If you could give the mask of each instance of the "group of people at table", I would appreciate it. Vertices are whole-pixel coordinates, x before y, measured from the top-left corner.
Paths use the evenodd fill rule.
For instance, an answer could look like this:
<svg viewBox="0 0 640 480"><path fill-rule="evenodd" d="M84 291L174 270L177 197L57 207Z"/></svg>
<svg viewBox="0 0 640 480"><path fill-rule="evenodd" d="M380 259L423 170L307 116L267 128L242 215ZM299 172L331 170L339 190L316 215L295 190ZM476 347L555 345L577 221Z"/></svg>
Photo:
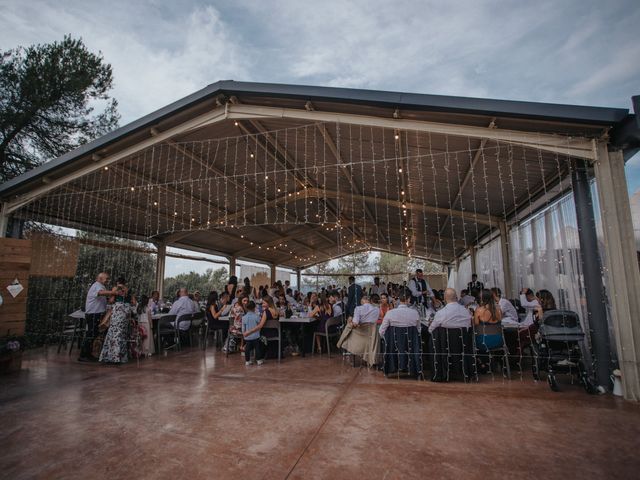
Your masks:
<svg viewBox="0 0 640 480"><path fill-rule="evenodd" d="M205 303L198 293L190 295L186 288L181 288L168 309L157 291L139 301L130 293L124 278L119 278L111 290L104 287L110 276L101 272L87 293L85 308L87 331L81 350L79 361L99 361L105 363L125 363L131 354L130 327L139 329L144 339L141 351L133 354L153 354L153 319L162 313L179 317L203 311L209 331L222 330L225 352L244 351L246 365L263 363L267 344L264 334L269 320L305 318L316 333L340 335L336 345L346 353L360 355L370 365L381 365L379 345L390 327L415 327L424 337L438 328L451 329L478 327L497 323L511 331L511 341L507 342L510 353L518 354L530 341L544 312L556 308L553 296L547 289L535 293L529 289L521 290L518 307L525 313L519 314L511 300L503 298L499 288L486 289L475 275L459 296L454 289L433 291L419 268L410 280L402 284L382 283L378 277L367 290L357 284L354 277L349 277L349 286L341 289L332 285L304 296L291 288L290 284L278 282L271 287L252 287L248 277L241 286L233 275L221 294L211 290ZM283 326L285 346L293 356L308 349L308 331L300 330L299 324L286 322ZM503 336L493 333L484 335L481 328L474 328L476 345L479 352L491 350L504 342ZM322 336L316 336L316 344L309 347L322 352ZM192 326L186 321L176 325L180 331L186 331ZM326 323L337 317L342 321Z"/></svg>

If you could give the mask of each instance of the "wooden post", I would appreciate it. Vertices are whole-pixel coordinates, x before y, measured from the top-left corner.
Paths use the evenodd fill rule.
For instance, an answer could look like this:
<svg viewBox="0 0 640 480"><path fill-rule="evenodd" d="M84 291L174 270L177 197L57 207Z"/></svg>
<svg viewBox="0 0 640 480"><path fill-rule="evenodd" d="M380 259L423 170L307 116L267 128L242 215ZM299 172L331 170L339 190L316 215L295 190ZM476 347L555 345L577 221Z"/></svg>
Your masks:
<svg viewBox="0 0 640 480"><path fill-rule="evenodd" d="M628 400L640 401L640 321L640 298L637 294L640 290L640 271L638 267L630 206L625 175L623 153L619 151L609 152L605 143L597 143L597 159L595 163L595 171L604 237L605 261L605 273L607 277L608 296L611 309L619 366L622 373L623 397Z"/></svg>
<svg viewBox="0 0 640 480"><path fill-rule="evenodd" d="M229 275L231 276L236 275L236 258L235 256L231 256L230 258L229 256Z"/></svg>
<svg viewBox="0 0 640 480"><path fill-rule="evenodd" d="M301 271L299 267L297 270L296 268L297 285L297 289L300 293L301 291L301 286L302 288L301 281Z"/></svg>
<svg viewBox="0 0 640 480"><path fill-rule="evenodd" d="M156 244L157 249L156 262L156 290L158 290L160 294L160 298L164 297L163 296L164 280L166 261L166 243L160 242Z"/></svg>
<svg viewBox="0 0 640 480"><path fill-rule="evenodd" d="M270 275L270 282L272 286L277 280L276 264L270 264L270 270L271 268Z"/></svg>
<svg viewBox="0 0 640 480"><path fill-rule="evenodd" d="M509 299L513 298L513 292L511 272L511 265L509 243L509 231L506 222L499 222L502 260L503 272L504 279L503 294L505 298Z"/></svg>
<svg viewBox="0 0 640 480"><path fill-rule="evenodd" d="M0 212L0 238L5 238L7 234L8 225L9 221L9 215L7 212L7 204L3 202Z"/></svg>

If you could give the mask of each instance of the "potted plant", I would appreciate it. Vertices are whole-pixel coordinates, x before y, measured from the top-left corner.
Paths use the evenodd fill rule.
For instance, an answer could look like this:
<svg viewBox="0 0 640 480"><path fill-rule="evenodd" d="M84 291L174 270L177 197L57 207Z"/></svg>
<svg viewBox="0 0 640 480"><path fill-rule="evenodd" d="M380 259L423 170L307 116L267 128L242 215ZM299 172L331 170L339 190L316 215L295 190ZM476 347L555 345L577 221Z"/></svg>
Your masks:
<svg viewBox="0 0 640 480"><path fill-rule="evenodd" d="M22 353L24 349L25 343L23 338L16 336L8 336L6 337L0 338L0 374L16 372L20 370L22 361Z"/></svg>

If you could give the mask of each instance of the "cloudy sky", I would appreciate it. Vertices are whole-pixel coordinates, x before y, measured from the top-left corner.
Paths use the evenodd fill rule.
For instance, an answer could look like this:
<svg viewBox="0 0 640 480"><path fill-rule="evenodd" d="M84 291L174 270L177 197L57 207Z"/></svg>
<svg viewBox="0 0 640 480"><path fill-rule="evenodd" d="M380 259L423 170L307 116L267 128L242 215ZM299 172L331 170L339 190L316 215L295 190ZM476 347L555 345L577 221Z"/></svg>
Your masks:
<svg viewBox="0 0 640 480"><path fill-rule="evenodd" d="M220 79L351 87L631 108L630 96L640 94L640 4L639 0L465 1L266 1L224 0L213 2L184 0L162 1L85 1L0 0L0 49L61 39L66 32L83 38L90 49L101 52L114 69L116 86L113 94L119 101L124 124ZM640 188L640 154L627 166L631 192Z"/></svg>

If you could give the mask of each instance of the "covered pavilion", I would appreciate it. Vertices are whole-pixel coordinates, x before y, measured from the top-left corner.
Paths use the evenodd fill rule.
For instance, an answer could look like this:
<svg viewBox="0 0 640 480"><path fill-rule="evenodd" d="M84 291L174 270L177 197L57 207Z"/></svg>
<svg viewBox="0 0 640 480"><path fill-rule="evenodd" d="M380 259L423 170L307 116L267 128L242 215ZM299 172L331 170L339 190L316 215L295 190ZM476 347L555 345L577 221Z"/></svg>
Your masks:
<svg viewBox="0 0 640 480"><path fill-rule="evenodd" d="M454 276L465 258L476 272L478 249L491 242L497 246L499 270L496 282L511 299L524 284L517 264L526 246L520 226L572 194L579 246L579 265L569 287L579 290L575 297L587 306L582 323L589 328L597 382L607 386L613 364L620 366L626 399L640 400L640 301L640 280L624 168L625 161L640 149L640 97L633 97L635 115L624 109L316 87L220 81L1 185L0 235L19 236L21 219L152 243L157 257L156 288L162 291L167 246L226 256L232 273L239 258L269 264L274 278L277 265L291 268L298 272L333 258L360 251L386 251L439 262ZM569 268L549 245L542 256L559 276ZM599 243L597 227L601 223L602 239ZM593 199L593 178L598 198Z"/></svg>

